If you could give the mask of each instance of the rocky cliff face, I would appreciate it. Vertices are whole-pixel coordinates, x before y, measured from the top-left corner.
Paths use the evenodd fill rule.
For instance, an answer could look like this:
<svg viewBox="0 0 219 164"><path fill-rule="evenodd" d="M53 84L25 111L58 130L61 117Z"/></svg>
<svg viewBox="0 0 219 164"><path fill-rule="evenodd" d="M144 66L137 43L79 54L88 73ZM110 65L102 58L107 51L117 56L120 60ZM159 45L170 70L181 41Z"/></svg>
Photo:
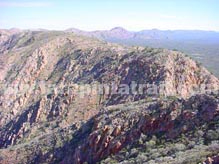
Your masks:
<svg viewBox="0 0 219 164"><path fill-rule="evenodd" d="M163 49L157 49L138 47L125 47L120 45L107 43L94 39L64 32L44 31L26 31L24 32L17 32L1 39L0 54L0 148L0 163L72 163L95 162L104 160L111 155L115 155L131 145L135 145L141 135L147 135L145 141L149 141L151 136L160 137L164 140L172 140L183 134L193 131L194 127L198 129L203 126L209 126L205 123L217 121L218 109L218 91L219 81L203 67L180 52ZM84 92L81 88L86 89L87 84L91 87L103 84L100 92L94 89L90 92ZM116 160L121 161L127 159L116 156ZM128 87L128 92L124 92L124 87ZM133 89L133 83L135 83L135 93ZM209 127L205 127L206 133Z"/></svg>
<svg viewBox="0 0 219 164"><path fill-rule="evenodd" d="M137 147L147 146L144 142L148 140L149 141L152 136L157 136L158 139L169 140L173 141L181 138L183 133L184 134L193 141L197 143L197 137L192 138L198 130L193 127L197 128L208 125L205 124L213 124L217 116L218 119L219 109L218 99L208 96L200 95L198 96L192 97L186 101L182 100L166 101L158 100L158 102L150 103L143 101L138 102L138 103L114 106L108 108L98 117L94 119L93 129L91 134L80 143L78 147L67 161L67 163L73 160L77 163L82 163L87 161L90 163L94 163L111 155L115 155L114 159L115 159L121 162L125 160L125 156L116 154L128 146L126 145L131 145ZM161 162L180 163L175 158L170 160L164 160ZM139 159L140 163L149 161L151 157L149 156L147 160ZM144 141L142 143L138 143L142 136L144 136ZM205 140L206 140L207 131L205 131L203 135ZM197 159L191 159L191 162L198 162ZM189 148L185 145L185 152ZM167 154L162 154L164 157L169 155ZM202 154L201 158L206 158ZM186 132L192 132L190 135ZM178 144L183 142L178 141ZM139 151L145 151L140 149Z"/></svg>

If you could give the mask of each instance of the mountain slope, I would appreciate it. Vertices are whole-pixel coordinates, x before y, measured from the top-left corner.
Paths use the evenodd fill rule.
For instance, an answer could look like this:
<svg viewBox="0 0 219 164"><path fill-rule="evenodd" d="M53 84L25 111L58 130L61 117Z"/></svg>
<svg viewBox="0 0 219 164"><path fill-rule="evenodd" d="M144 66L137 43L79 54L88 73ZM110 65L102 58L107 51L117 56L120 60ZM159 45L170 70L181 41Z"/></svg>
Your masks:
<svg viewBox="0 0 219 164"><path fill-rule="evenodd" d="M101 163L119 162L124 163L173 163L195 163L203 161L207 155L211 155L219 151L219 145L217 141L218 137L218 119L219 109L218 98L201 95L192 97L186 101L178 99L172 101L168 100L168 101L159 100L158 102L150 102L142 101L114 106L109 107L95 119L92 129L92 133L80 143L76 150L72 154L69 159L64 160L64 162L76 161L80 163L87 161L90 163L94 163L109 156L109 158L105 160ZM215 134L211 134L214 130ZM211 149L214 149L214 153Z"/></svg>
<svg viewBox="0 0 219 164"><path fill-rule="evenodd" d="M210 110L209 116L205 116L208 121L217 121L218 88L219 80L197 63L180 52L163 49L158 49L139 47L126 47L75 34L56 31L26 31L11 35L1 46L0 63L0 79L1 83L0 94L0 157L1 163L55 163L63 161L65 163L81 163L85 161L91 162L103 160L110 155L117 153L128 145L134 143L135 138L125 144L121 144L117 149L117 138L106 145L106 150L101 149L107 135L100 136L101 142L96 142L99 147L86 150L87 158L82 157L80 145L86 147L94 140L89 138L95 134L103 131L96 126L96 119L102 126L107 125L103 117L115 107L122 111L112 111L112 117L108 118L110 125L115 117L122 122L111 126L125 126L123 121L133 117L133 124L126 130L135 129L140 133L148 134L148 131L141 131L140 122L141 116L145 116L145 112L152 110L154 113L148 113L152 119L156 119L158 115L163 114L159 105L159 101L167 101L165 111L168 118L171 113L168 107L177 100L183 110L171 124L175 124L183 116L183 112L189 110L188 115L195 111L193 119L201 122L194 125L198 128L206 123L203 123L205 112ZM101 86L99 94L97 90L86 92L87 84L91 87L101 84L110 85L108 94L106 86ZM148 84L136 93L130 92L133 81L137 84L136 89L140 89L140 84ZM189 99L193 95L207 90L209 95L213 91L215 96L199 96ZM126 112L125 105L133 105L134 115ZM160 133L158 127L154 128L152 134ZM129 87L128 93L124 93L124 86ZM183 124L176 125L177 130L182 128ZM156 86L155 91L151 91L151 86ZM119 29L114 29L112 33L117 33ZM186 102L194 104L186 106ZM191 125L188 123L188 132ZM127 117L122 116L126 113Z"/></svg>
<svg viewBox="0 0 219 164"><path fill-rule="evenodd" d="M137 31L138 32L128 31L121 27L116 27L111 30L97 31L90 31L90 32L79 30L72 29L68 29L67 32L73 32L82 35L98 38L107 41L126 45L137 46L148 46L158 48L177 49L188 54L193 58L201 63L210 70L218 77L219 77L218 71L219 67L218 68L219 51L218 46L219 48L219 33L212 31L188 30L157 30L157 29Z"/></svg>

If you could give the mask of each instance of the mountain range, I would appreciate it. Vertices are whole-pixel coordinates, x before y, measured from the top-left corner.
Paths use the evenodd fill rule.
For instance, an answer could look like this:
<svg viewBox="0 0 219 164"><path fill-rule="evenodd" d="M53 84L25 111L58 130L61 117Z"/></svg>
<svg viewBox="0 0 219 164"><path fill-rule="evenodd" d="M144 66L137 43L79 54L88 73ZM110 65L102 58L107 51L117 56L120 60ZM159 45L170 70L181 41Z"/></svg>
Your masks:
<svg viewBox="0 0 219 164"><path fill-rule="evenodd" d="M211 31L191 30L159 30L157 29L136 31L129 31L121 27L116 27L109 30L89 31L85 31L73 28L68 29L65 31L70 32L72 32L84 35L97 37L100 39L109 40L110 42L110 39L115 40L136 39L136 41L140 40L151 39L155 39L160 40L158 39L173 40L180 40L184 41L188 40L198 40L215 42L217 43L219 39L219 33L215 31Z"/></svg>
<svg viewBox="0 0 219 164"><path fill-rule="evenodd" d="M158 35L149 30L150 35L142 35L127 31L121 28L115 28L109 31L84 32L76 29L69 29L65 31L33 30L0 30L0 152L0 163L4 164L19 163L25 164L38 163L82 164L87 163L125 163L130 164L135 163L190 164L203 162L217 164L219 155L219 79L199 63L184 53L176 50L169 50L165 48L154 48L143 46L132 46L113 43L109 39L121 38L122 42L134 38L142 37L146 40L153 38L164 40L172 39L174 35Z"/></svg>
<svg viewBox="0 0 219 164"><path fill-rule="evenodd" d="M73 32L78 34L97 38L105 41L122 44L130 46L147 46L155 48L164 48L181 51L189 55L195 60L200 62L218 77L219 77L219 73L218 72L219 68L217 63L219 62L219 32L212 31L190 30L160 30L156 29L148 30L144 30L137 32L129 31L121 27L116 27L110 30L96 31L90 31L90 32L72 28L72 29L65 30L69 32Z"/></svg>

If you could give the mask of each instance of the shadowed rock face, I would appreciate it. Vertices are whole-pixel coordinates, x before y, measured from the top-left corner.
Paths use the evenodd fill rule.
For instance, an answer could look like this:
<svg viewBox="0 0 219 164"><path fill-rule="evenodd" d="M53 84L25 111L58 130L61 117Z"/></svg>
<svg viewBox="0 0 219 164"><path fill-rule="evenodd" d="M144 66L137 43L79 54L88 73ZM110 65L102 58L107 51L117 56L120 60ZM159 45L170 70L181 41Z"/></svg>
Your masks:
<svg viewBox="0 0 219 164"><path fill-rule="evenodd" d="M115 155L128 145L134 144L138 141L142 134L148 136L149 139L153 134L168 140L173 140L181 137L182 134L185 134L190 131L195 131L194 127L200 127L213 121L215 117L219 115L219 108L218 99L203 95L199 95L191 98L185 101L184 100L166 101L161 101L158 103L152 103L142 102L134 105L129 107L125 107L121 105L105 108L107 112L94 119L93 131L75 150L72 156L64 162L70 163L71 160L76 161L76 163L82 163L87 161L90 163L94 163L113 154ZM142 105L146 108L141 109ZM117 157L121 159L121 157Z"/></svg>
<svg viewBox="0 0 219 164"><path fill-rule="evenodd" d="M202 95L192 96L203 86L210 91L218 91L219 80L194 61L180 52L163 49L157 49L138 47L125 47L120 45L107 43L94 39L64 32L44 31L27 31L25 32L17 32L7 36L7 39L1 37L0 56L0 158L1 163L72 163L95 162L104 160L111 155L116 155L131 145L137 145L136 143L142 135L147 135L146 140L154 135L165 140L174 140L182 135L204 126L217 121L218 109L218 102L217 93L210 95ZM142 94L137 93L121 94L119 85L131 86L132 82L139 84L152 84L157 86L158 94L151 94L146 92ZM97 84L111 84L115 84L116 95L112 92L99 94L95 90L82 96L78 89L86 84L92 85ZM116 28L110 32L116 33L124 29ZM207 133L209 127L204 127ZM120 161L126 159L121 157Z"/></svg>

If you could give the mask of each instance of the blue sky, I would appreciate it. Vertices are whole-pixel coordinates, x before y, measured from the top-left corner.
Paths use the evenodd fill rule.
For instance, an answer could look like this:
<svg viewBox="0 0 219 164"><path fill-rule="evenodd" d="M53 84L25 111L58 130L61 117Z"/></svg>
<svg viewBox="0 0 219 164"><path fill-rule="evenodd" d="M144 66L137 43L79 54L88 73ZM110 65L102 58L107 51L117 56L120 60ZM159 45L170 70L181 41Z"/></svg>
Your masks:
<svg viewBox="0 0 219 164"><path fill-rule="evenodd" d="M13 27L25 29L41 28L62 30L73 27L85 30L99 30L110 29L117 26L120 26L130 30L136 31L144 29L150 29L154 28L166 30L183 29L190 29L208 30L219 31L219 0L35 0L37 1L29 0L0 0L0 28L11 28Z"/></svg>

